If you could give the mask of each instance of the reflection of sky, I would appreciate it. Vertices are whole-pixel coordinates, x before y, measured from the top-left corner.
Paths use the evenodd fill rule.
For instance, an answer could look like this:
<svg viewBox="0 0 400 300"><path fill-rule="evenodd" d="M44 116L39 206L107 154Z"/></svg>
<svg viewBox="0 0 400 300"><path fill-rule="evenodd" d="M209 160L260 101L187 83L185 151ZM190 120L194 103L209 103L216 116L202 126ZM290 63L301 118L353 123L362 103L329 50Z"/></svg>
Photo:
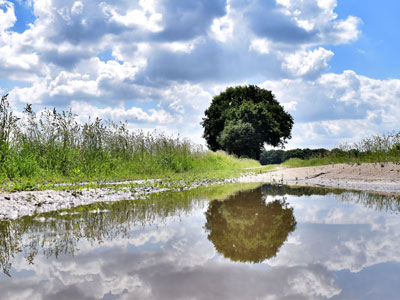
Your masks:
<svg viewBox="0 0 400 300"><path fill-rule="evenodd" d="M76 256L67 255L47 258L39 254L31 266L21 255L17 255L12 272L12 280L0 274L0 299L197 299L396 299L400 292L400 280L397 276L400 272L400 220L397 215L369 210L360 205L339 202L336 196L314 196L300 197L288 196L287 200L293 208L298 225L296 229L282 247L276 257L261 264L234 263L216 253L214 246L208 241L204 226L205 222L204 211L208 208L199 208L187 216L171 219L159 226L133 227L129 233L129 238L120 237L98 245L82 239L78 242Z"/></svg>

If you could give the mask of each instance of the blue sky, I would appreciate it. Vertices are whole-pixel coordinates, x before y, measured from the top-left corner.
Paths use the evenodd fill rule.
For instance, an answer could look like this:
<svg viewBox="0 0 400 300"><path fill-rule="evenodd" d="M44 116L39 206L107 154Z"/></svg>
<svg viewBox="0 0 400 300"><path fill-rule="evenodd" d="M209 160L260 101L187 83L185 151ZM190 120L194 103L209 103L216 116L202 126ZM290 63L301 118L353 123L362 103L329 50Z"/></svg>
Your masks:
<svg viewBox="0 0 400 300"><path fill-rule="evenodd" d="M392 0L379 1L339 0L141 0L78 1L58 0L0 0L0 93L10 93L9 99L15 110L21 111L26 103L32 103L36 112L44 108L72 109L83 120L89 116L128 122L131 129L142 128L149 130L155 129L189 138L197 143L203 143L200 121L213 96L232 85L255 84L272 91L295 120L292 138L286 147L335 147L341 143L357 141L367 136L400 130L400 62L397 58L400 40L398 36L399 21L396 15L400 8L400 2Z"/></svg>

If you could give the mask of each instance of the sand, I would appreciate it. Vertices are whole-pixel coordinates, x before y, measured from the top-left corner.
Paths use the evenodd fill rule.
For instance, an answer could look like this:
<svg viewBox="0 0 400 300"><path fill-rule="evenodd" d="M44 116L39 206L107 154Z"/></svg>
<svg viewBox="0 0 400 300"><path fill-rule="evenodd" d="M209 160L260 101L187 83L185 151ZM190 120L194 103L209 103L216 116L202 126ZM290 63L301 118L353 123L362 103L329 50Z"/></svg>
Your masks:
<svg viewBox="0 0 400 300"><path fill-rule="evenodd" d="M365 191L382 194L388 194L400 196L400 164L390 163L364 163L362 164L343 164L329 165L314 167L290 168L281 168L271 172L255 175L242 177L238 180L241 182L254 182L277 183L296 185L308 185Z"/></svg>

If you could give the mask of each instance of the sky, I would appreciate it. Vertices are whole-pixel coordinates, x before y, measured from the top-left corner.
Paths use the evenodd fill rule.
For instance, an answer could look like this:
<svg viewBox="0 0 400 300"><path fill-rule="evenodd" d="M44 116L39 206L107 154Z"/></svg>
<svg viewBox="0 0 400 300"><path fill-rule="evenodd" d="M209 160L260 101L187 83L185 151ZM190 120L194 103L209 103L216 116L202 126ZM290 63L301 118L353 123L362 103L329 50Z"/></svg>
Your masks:
<svg viewBox="0 0 400 300"><path fill-rule="evenodd" d="M141 128L189 138L195 143L204 144L200 122L213 97L230 86L253 84L272 91L276 98L294 118L292 137L285 148L333 148L343 143L356 142L366 137L400 130L400 61L397 56L400 45L400 19L396 16L400 9L400 1L394 0L188 0L107 0L103 1L35 0L0 0L0 94L9 93L9 101L15 111L21 111L27 103L31 103L35 111L54 107L58 110L72 110L84 122L89 116L128 122L130 130Z"/></svg>

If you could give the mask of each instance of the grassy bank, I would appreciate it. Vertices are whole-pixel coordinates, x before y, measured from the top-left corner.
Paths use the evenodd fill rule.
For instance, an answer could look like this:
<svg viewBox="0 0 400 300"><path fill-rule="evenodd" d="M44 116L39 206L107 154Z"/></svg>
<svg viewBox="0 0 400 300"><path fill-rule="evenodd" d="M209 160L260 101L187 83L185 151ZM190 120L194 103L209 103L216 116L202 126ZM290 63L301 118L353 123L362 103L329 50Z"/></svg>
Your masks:
<svg viewBox="0 0 400 300"><path fill-rule="evenodd" d="M146 133L142 131L129 131L125 123L118 124L100 119L90 119L85 123L79 123L76 116L69 111L60 113L55 110L46 110L37 115L28 104L18 119L10 108L6 96L2 96L0 107L0 183L10 182L35 183L141 179L158 178L171 176L175 178L189 176L217 176L224 177L246 168L259 166L259 162L248 159L238 159L221 152L214 153L206 151L187 140L176 137L167 136L161 133Z"/></svg>
<svg viewBox="0 0 400 300"><path fill-rule="evenodd" d="M331 150L325 157L316 157L305 160L295 158L288 160L280 165L291 167L302 167L324 165L328 164L349 163L359 164L362 163L380 163L389 162L400 163L400 132L380 135L368 137L358 142L351 144L342 144L338 148Z"/></svg>

